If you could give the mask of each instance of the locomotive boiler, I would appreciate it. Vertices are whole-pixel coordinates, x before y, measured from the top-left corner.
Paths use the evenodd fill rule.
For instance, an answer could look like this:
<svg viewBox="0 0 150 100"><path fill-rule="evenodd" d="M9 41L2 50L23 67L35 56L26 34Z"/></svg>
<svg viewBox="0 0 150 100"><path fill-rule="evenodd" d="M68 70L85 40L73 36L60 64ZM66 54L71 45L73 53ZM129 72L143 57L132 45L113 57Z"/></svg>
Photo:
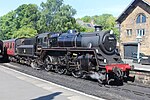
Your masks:
<svg viewBox="0 0 150 100"><path fill-rule="evenodd" d="M32 66L32 67L37 68L43 68L47 71L54 71L60 74L71 74L75 77L90 77L90 78L98 80L99 81L97 82L110 84L110 83L115 81L119 82L128 81L134 81L134 77L129 77L129 71L133 68L127 64L123 63L116 47L116 43L117 43L116 37L113 33L113 31L101 31L101 27L97 26L95 28L95 32L88 33L78 32L74 31L76 30L70 30L66 33L53 33L55 32L38 34L35 38L29 39L24 39L21 44L16 47L17 55L18 60L19 58L19 62L22 62Z"/></svg>

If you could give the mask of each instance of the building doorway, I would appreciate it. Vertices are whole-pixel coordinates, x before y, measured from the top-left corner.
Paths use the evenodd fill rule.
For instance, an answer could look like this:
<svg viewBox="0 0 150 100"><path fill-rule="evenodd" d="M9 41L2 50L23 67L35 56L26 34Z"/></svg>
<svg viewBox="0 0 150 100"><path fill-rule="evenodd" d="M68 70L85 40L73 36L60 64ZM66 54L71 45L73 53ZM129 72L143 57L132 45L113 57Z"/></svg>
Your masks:
<svg viewBox="0 0 150 100"><path fill-rule="evenodd" d="M133 53L137 53L138 44L136 43L127 43L123 44L124 46L124 59L132 59L132 55Z"/></svg>

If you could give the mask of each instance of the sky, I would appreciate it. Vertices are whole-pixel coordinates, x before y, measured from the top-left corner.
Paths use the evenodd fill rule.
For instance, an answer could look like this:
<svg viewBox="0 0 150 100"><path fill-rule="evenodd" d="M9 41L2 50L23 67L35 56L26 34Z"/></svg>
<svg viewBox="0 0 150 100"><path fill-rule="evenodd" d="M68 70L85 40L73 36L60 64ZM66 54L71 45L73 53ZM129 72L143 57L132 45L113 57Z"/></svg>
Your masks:
<svg viewBox="0 0 150 100"><path fill-rule="evenodd" d="M111 14L116 17L120 17L119 16L128 6L133 0L64 0L64 4L68 4L74 8L75 10L76 8L77 14L76 13L75 18L79 18L83 17L87 15L89 16L100 15L106 13ZM18 7L23 4L30 4L28 3L37 4L39 7L41 3L42 2L46 2L46 0L0 0L0 16L2 16L13 10L14 10Z"/></svg>

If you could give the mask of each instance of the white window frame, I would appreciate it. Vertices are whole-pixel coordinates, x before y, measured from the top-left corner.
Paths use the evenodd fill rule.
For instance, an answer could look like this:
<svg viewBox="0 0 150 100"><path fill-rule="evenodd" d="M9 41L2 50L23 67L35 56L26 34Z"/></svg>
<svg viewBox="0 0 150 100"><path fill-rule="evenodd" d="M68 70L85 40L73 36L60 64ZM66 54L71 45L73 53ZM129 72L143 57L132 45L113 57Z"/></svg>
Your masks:
<svg viewBox="0 0 150 100"><path fill-rule="evenodd" d="M132 29L128 29L126 30L127 36L132 36Z"/></svg>
<svg viewBox="0 0 150 100"><path fill-rule="evenodd" d="M136 30L137 36L145 36L145 29L138 29Z"/></svg>

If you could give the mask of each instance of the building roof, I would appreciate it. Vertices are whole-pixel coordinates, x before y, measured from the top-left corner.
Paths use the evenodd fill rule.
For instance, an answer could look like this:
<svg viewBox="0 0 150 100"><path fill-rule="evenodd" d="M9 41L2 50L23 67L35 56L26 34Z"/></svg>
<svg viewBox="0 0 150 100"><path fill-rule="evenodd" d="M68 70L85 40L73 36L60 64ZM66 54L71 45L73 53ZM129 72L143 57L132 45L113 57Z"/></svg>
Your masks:
<svg viewBox="0 0 150 100"><path fill-rule="evenodd" d="M76 21L78 24L87 28L94 28L94 27L96 24L95 25L92 19L91 23L86 23L79 19L76 20Z"/></svg>
<svg viewBox="0 0 150 100"><path fill-rule="evenodd" d="M129 5L122 13L118 18L116 21L119 23L122 23L127 17L130 13L132 13L133 10L138 6L139 6L145 10L149 13L150 13L150 0L133 0L133 3L132 1L130 5L129 3ZM146 5L143 6L141 5L138 5L139 2L141 2ZM144 9L144 6L148 6L148 9Z"/></svg>

